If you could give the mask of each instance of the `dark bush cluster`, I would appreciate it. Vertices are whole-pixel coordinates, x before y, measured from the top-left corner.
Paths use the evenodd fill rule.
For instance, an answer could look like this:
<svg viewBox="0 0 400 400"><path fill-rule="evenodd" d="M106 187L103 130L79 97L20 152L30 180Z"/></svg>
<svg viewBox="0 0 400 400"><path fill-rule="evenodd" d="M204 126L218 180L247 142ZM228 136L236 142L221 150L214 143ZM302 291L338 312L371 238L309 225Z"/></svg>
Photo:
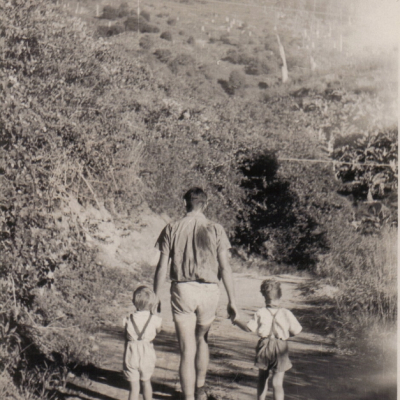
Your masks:
<svg viewBox="0 0 400 400"><path fill-rule="evenodd" d="M154 44L154 41L152 37L148 35L144 35L144 36L140 38L139 43L140 47L141 47L146 50L148 50L152 48Z"/></svg>
<svg viewBox="0 0 400 400"><path fill-rule="evenodd" d="M229 62L233 64L237 64L246 65L252 62L257 59L253 56L252 56L245 51L243 50L229 49L224 59L223 60Z"/></svg>
<svg viewBox="0 0 400 400"><path fill-rule="evenodd" d="M172 17L167 20L167 24L171 26L175 26L177 22L177 19Z"/></svg>
<svg viewBox="0 0 400 400"><path fill-rule="evenodd" d="M128 3L124 2L117 8L114 7L109 5L104 6L102 14L100 18L104 19L113 20L120 18L129 17L127 16L131 15L131 11L129 8Z"/></svg>
<svg viewBox="0 0 400 400"><path fill-rule="evenodd" d="M131 31L143 33L157 33L159 32L159 28L157 26L149 24L146 19L141 16L137 17L138 16L132 16L127 18L125 22L125 28L127 31Z"/></svg>
<svg viewBox="0 0 400 400"><path fill-rule="evenodd" d="M182 53L177 56L168 63L169 68L170 68L173 73L178 73L183 69L187 70L188 68L190 69L195 67L195 60L192 55Z"/></svg>
<svg viewBox="0 0 400 400"><path fill-rule="evenodd" d="M166 31L162 33L161 32L160 38L168 41L172 41L172 33L170 31Z"/></svg>
<svg viewBox="0 0 400 400"><path fill-rule="evenodd" d="M114 24L109 27L107 26L100 26L97 28L97 32L99 36L104 37L108 37L120 34L124 32L125 32L125 27L121 24Z"/></svg>
<svg viewBox="0 0 400 400"><path fill-rule="evenodd" d="M172 53L171 50L167 49L159 49L155 50L154 54L158 60L164 63L168 63L172 57Z"/></svg>
<svg viewBox="0 0 400 400"><path fill-rule="evenodd" d="M151 16L150 12L146 11L147 10L143 10L140 12L140 16L144 18L147 22L150 22Z"/></svg>

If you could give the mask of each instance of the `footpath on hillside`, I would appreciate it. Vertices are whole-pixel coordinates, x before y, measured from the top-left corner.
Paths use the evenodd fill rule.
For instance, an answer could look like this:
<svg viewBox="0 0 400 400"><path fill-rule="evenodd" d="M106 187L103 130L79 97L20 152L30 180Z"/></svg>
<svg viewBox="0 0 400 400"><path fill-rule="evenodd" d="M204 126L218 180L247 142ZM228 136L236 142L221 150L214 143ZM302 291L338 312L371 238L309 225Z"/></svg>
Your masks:
<svg viewBox="0 0 400 400"><path fill-rule="evenodd" d="M293 368L286 373L284 384L285 400L396 400L396 378L395 353L392 360L380 360L342 354L337 352L332 339L317 325L323 309L302 294L301 286L313 283L309 278L287 275L278 275L283 291L282 306L291 309L303 326L303 332L297 337L290 339L290 351ZM233 326L227 318L226 308L227 300L225 292L221 286L221 296L216 320L210 331L210 364L207 379L210 400L255 400L258 370L254 366L254 353L257 337L250 333L246 333ZM100 334L100 350L103 360L100 365L87 370L83 375L72 377L68 385L69 394L66 398L70 400L84 399L121 400L127 399L129 386L121 374L124 339L122 325L107 329ZM163 331L156 338L157 367L152 379L155 399L178 399L177 393L180 389L178 374L179 354L169 302L169 285L165 285L161 298L162 302ZM259 291L262 278L249 274L235 273L235 282L237 300L244 318L250 318L257 309L263 306L263 299ZM126 316L131 310L130 299L132 293L126 293L126 301L116 313ZM268 395L268 399L273 399L271 390Z"/></svg>

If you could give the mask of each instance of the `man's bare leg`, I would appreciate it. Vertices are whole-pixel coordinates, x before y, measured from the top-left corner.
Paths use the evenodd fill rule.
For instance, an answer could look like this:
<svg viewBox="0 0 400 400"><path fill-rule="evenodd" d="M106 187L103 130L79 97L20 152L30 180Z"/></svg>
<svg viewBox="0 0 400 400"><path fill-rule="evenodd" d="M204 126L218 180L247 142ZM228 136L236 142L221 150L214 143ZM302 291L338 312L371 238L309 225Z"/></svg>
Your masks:
<svg viewBox="0 0 400 400"><path fill-rule="evenodd" d="M196 376L196 388L204 387L207 370L209 362L209 358L208 333L212 323L210 323L206 325L196 325L196 337L197 351L195 360Z"/></svg>
<svg viewBox="0 0 400 400"><path fill-rule="evenodd" d="M195 333L196 327L196 318L194 314L192 318L186 318L183 320L175 320L176 331L180 348L180 367L179 369L181 385L185 400L194 400L195 384L196 380L195 359L197 350Z"/></svg>

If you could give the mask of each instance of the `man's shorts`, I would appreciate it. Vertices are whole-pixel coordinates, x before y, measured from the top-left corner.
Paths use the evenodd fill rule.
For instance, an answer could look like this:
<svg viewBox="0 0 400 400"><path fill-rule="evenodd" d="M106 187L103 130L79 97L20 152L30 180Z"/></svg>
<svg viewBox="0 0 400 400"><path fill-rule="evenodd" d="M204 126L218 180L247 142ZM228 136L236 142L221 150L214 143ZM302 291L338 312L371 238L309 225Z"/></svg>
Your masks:
<svg viewBox="0 0 400 400"><path fill-rule="evenodd" d="M219 288L218 284L212 283L202 283L193 281L191 282L172 282L171 287L171 305L174 321L183 321L192 319L196 320L197 325L207 325L212 323L215 318L219 297Z"/></svg>
<svg viewBox="0 0 400 400"><path fill-rule="evenodd" d="M128 341L124 357L124 367L123 369L126 379L131 382L146 381L150 380L155 368L156 360L156 354L152 343L142 340L144 341Z"/></svg>

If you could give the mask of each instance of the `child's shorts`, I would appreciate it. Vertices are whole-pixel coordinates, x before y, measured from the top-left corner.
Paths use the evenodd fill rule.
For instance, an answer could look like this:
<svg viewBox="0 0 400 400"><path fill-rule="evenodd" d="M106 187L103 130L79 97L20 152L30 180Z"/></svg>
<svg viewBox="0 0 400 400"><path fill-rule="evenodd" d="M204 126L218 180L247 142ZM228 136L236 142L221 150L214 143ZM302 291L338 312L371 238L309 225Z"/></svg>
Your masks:
<svg viewBox="0 0 400 400"><path fill-rule="evenodd" d="M144 381L150 380L155 368L156 356L152 342L144 341L128 341L127 344L124 357L124 367L123 369L126 379L131 382Z"/></svg>
<svg viewBox="0 0 400 400"><path fill-rule="evenodd" d="M261 338L258 343L256 349L256 356L255 365L260 369L277 372L284 372L292 368L292 365L289 358L288 343L284 340L273 338Z"/></svg>

